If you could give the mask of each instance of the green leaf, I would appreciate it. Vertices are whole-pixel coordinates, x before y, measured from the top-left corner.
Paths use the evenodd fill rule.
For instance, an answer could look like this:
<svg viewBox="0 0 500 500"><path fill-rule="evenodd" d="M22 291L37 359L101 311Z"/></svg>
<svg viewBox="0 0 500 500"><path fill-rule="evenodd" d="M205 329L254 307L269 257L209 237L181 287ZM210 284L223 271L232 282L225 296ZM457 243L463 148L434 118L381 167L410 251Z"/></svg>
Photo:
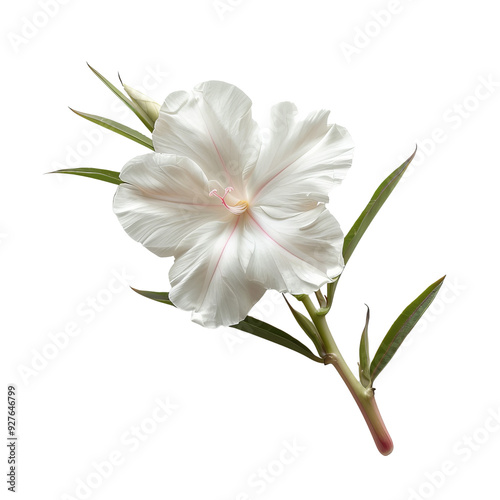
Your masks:
<svg viewBox="0 0 500 500"><path fill-rule="evenodd" d="M370 364L369 346L368 337L368 326L370 318L370 311L367 305L367 310L366 317L365 326L363 330L360 343L359 354L360 361L359 364L359 369L360 381L362 385L366 388L371 387Z"/></svg>
<svg viewBox="0 0 500 500"><path fill-rule="evenodd" d="M169 296L168 292L156 292L139 290L131 287L133 291L145 297L165 304L170 305L175 307L175 305L169 300Z"/></svg>
<svg viewBox="0 0 500 500"><path fill-rule="evenodd" d="M288 348L309 358L317 362L323 363L323 359L315 355L309 348L293 337L285 332L269 324L252 317L248 316L239 323L230 327L244 331L256 336L270 341ZM149 292L131 288L136 292L143 296L162 303L175 306L169 299L168 292Z"/></svg>
<svg viewBox="0 0 500 500"><path fill-rule="evenodd" d="M406 308L395 321L386 335L376 353L370 367L372 383L391 359L404 340L433 301L443 283L445 276L444 276L431 285L408 306Z"/></svg>
<svg viewBox="0 0 500 500"><path fill-rule="evenodd" d="M146 136L139 132L115 121L95 115L80 112L70 108L74 113L92 122L112 131L136 142L154 151L152 140Z"/></svg>
<svg viewBox="0 0 500 500"><path fill-rule="evenodd" d="M344 239L343 252L344 262L347 263L359 242L372 221L398 183L416 154L416 148L414 153L399 167L384 180L375 192L369 202Z"/></svg>
<svg viewBox="0 0 500 500"><path fill-rule="evenodd" d="M75 168L73 169L63 169L55 171L48 173L57 173L78 175L95 179L119 185L124 182L119 178L119 172L107 170L91 168Z"/></svg>
<svg viewBox="0 0 500 500"><path fill-rule="evenodd" d="M301 313L293 308L289 302L283 294L283 297L294 317L297 322L302 329L308 336L312 341L316 348L318 353L322 356L327 353L321 340L321 338L314 324L311 320Z"/></svg>
<svg viewBox="0 0 500 500"><path fill-rule="evenodd" d="M322 363L323 359L317 356L307 347L295 338L283 331L269 324L252 317L248 316L237 325L233 325L230 327L238 329L259 337L283 346L295 351L313 360Z"/></svg>
<svg viewBox="0 0 500 500"><path fill-rule="evenodd" d="M125 103L128 108L131 109L147 128L152 132L154 128L154 124L152 120L139 108L135 106L131 99L130 99L117 88L95 69L87 63L87 64L94 74L116 95L121 101Z"/></svg>

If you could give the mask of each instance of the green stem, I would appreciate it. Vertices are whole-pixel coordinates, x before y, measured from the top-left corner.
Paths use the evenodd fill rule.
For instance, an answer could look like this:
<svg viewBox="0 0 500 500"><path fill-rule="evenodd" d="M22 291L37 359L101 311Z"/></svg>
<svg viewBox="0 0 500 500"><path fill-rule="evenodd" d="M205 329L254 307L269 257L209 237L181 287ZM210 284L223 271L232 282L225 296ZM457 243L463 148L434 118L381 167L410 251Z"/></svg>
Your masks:
<svg viewBox="0 0 500 500"><path fill-rule="evenodd" d="M365 388L355 377L342 356L332 336L324 315L318 315L315 306L309 297L304 297L302 301L308 312L320 335L327 353L324 357L325 364L331 364L335 367L354 398L368 426L377 447L381 454L386 455L390 454L393 449L393 443L383 421L377 406L372 388Z"/></svg>

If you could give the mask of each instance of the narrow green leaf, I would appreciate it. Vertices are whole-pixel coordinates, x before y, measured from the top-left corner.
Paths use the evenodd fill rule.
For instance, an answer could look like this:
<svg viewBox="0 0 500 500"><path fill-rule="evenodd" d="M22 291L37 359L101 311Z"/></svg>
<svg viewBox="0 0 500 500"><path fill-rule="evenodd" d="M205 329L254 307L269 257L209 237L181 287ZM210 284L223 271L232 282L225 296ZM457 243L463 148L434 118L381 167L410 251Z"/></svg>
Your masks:
<svg viewBox="0 0 500 500"><path fill-rule="evenodd" d="M293 337L285 332L269 324L252 317L248 316L238 324L232 326L232 327L270 341L288 348L297 352L317 362L323 363L322 359L314 354L309 348Z"/></svg>
<svg viewBox="0 0 500 500"><path fill-rule="evenodd" d="M139 132L115 121L95 115L80 112L70 108L74 113L90 121L114 132L138 143L154 151L152 140L146 136Z"/></svg>
<svg viewBox="0 0 500 500"><path fill-rule="evenodd" d="M367 310L366 317L365 326L363 330L360 343L359 354L360 361L359 364L359 369L360 381L365 388L371 387L370 364L369 346L368 337L368 326L370 318L370 311L367 305Z"/></svg>
<svg viewBox="0 0 500 500"><path fill-rule="evenodd" d="M444 276L431 285L410 304L400 315L393 324L386 335L376 353L370 367L372 383L391 359L404 340L433 301L443 283L445 276Z"/></svg>
<svg viewBox="0 0 500 500"><path fill-rule="evenodd" d="M369 202L344 239L343 252L344 261L347 263L366 230L376 215L396 186L416 154L416 148L414 153L399 167L386 178L377 189Z"/></svg>
<svg viewBox="0 0 500 500"><path fill-rule="evenodd" d="M323 359L315 355L309 348L293 337L285 332L269 324L252 317L248 316L239 323L230 327L241 330L256 336L270 341L288 348L309 358L317 362L323 363ZM162 303L174 306L168 297L168 292L149 292L131 288L136 292L143 296Z"/></svg>
<svg viewBox="0 0 500 500"><path fill-rule="evenodd" d="M289 302L283 294L283 297L294 317L297 322L302 329L308 336L314 344L320 356L323 356L326 352L322 342L319 334L314 324L311 320L301 313L293 308Z"/></svg>
<svg viewBox="0 0 500 500"><path fill-rule="evenodd" d="M51 172L50 173L72 174L91 178L119 185L124 182L119 178L119 172L101 169L89 168L76 168L72 169L63 169Z"/></svg>
<svg viewBox="0 0 500 500"><path fill-rule="evenodd" d="M139 108L135 106L131 99L130 99L117 88L110 82L101 74L91 66L87 63L89 67L96 76L118 97L121 101L125 103L128 108L131 109L147 128L152 132L154 128L154 124L152 120Z"/></svg>
<svg viewBox="0 0 500 500"><path fill-rule="evenodd" d="M131 287L132 290L141 295L152 300L153 300L169 305L176 307L175 306L169 299L169 295L168 292L156 292L139 290Z"/></svg>

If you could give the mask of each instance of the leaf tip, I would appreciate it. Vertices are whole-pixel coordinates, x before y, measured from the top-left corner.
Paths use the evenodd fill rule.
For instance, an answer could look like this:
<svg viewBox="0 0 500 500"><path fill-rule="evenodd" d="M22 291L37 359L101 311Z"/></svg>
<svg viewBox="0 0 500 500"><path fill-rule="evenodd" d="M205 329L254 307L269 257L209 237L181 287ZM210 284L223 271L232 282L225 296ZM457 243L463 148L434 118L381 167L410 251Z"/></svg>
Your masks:
<svg viewBox="0 0 500 500"><path fill-rule="evenodd" d="M434 282L432 286L436 287L437 286L441 286L441 285L444 281L447 275L443 275L443 276Z"/></svg>
<svg viewBox="0 0 500 500"><path fill-rule="evenodd" d="M414 151L403 164L404 168L402 169L402 173L404 173L408 168L411 163L415 157L417 152L417 148L418 148L417 144L415 145L415 149Z"/></svg>
<svg viewBox="0 0 500 500"><path fill-rule="evenodd" d="M446 278L447 276L446 274L444 275L435 282L435 286L436 285L440 287Z"/></svg>

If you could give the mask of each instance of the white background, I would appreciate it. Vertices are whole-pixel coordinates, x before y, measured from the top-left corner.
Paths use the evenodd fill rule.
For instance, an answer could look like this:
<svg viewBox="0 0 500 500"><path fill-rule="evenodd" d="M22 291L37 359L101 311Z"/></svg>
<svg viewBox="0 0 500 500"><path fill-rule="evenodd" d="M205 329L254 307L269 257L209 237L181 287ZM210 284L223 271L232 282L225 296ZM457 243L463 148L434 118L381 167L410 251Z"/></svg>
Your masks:
<svg viewBox="0 0 500 500"><path fill-rule="evenodd" d="M41 0L5 4L2 17L2 154L0 208L1 358L4 415L7 384L15 383L18 394L18 499L119 498L237 500L327 498L388 500L498 498L498 467L500 456L500 405L498 359L498 155L500 87L498 11L493 1L308 1L222 0L216 9L212 0L127 2L87 0L46 1L44 14ZM238 336L233 329L205 330L189 321L189 314L143 299L113 277L117 274L135 288L167 291L170 261L157 258L127 236L111 211L114 186L84 178L42 175L56 168L85 166L118 170L132 157L145 151L141 146L107 132L71 113L66 106L143 127L86 68L86 60L117 84L117 70L126 82L162 101L168 93L212 78L235 83L253 99L255 119L265 122L270 105L288 99L305 111L323 107L332 110L331 119L347 127L355 140L355 159L347 180L332 195L331 207L346 233L380 182L420 144L417 160L366 234L344 273L330 321L343 354L354 370L367 302L372 312L370 331L372 354L399 312L432 282L446 273L448 277L440 297L377 381L377 401L396 446L389 458L379 455L358 410L335 371L261 339ZM270 295L254 313L306 341L280 301L276 306ZM111 455L122 459L103 480L92 464L108 461ZM175 408L163 423L151 419L163 415L156 398L168 398ZM142 425L147 432L139 446L132 444L131 432ZM6 447L2 445L1 470L6 472ZM66 337L64 348L56 349L53 339ZM286 443L296 447L296 456L284 452ZM78 335L60 333L73 327Z"/></svg>

